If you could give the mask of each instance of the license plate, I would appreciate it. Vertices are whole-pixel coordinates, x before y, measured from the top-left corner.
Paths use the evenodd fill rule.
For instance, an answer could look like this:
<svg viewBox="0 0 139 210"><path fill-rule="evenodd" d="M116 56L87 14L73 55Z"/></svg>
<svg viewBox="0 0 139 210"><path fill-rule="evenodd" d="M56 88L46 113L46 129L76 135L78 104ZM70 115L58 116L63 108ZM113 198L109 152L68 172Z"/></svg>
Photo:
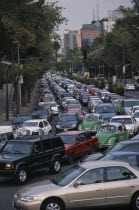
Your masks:
<svg viewBox="0 0 139 210"><path fill-rule="evenodd" d="M67 127L66 129L65 127L64 131L68 131Z"/></svg>
<svg viewBox="0 0 139 210"><path fill-rule="evenodd" d="M85 130L89 130L89 128L85 128Z"/></svg>

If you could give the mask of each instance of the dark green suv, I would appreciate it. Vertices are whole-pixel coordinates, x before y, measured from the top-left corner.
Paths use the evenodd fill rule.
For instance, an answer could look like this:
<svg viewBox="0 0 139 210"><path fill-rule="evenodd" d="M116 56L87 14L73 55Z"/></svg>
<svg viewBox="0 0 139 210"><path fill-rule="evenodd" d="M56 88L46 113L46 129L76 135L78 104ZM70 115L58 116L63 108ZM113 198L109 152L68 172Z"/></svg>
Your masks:
<svg viewBox="0 0 139 210"><path fill-rule="evenodd" d="M58 136L45 137L35 136L30 136L28 137L23 137L22 139L16 140L11 140L7 142L1 150L0 153L0 176L13 176L17 184L24 184L26 181L28 177L29 172L38 169L49 167L50 172L53 173L59 173L61 169L61 163L63 158L64 160L65 156L65 148L63 143L60 137Z"/></svg>

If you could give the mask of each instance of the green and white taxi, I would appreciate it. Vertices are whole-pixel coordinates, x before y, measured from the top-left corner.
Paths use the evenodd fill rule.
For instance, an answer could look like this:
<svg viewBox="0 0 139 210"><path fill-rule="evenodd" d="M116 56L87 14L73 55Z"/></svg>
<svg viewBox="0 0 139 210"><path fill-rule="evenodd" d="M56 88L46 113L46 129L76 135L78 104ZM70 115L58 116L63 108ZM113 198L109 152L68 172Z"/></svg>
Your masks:
<svg viewBox="0 0 139 210"><path fill-rule="evenodd" d="M80 131L81 130L90 130L97 131L99 129L100 125L104 123L104 120L102 116L100 115L102 114L92 114L94 113L85 115L83 122L83 123L78 126L78 130Z"/></svg>
<svg viewBox="0 0 139 210"><path fill-rule="evenodd" d="M99 144L99 148L107 148L112 146L117 143L121 141L128 140L129 138L129 133L126 129L126 128L123 124L119 123L109 123L101 125L96 135L97 138L98 136Z"/></svg>

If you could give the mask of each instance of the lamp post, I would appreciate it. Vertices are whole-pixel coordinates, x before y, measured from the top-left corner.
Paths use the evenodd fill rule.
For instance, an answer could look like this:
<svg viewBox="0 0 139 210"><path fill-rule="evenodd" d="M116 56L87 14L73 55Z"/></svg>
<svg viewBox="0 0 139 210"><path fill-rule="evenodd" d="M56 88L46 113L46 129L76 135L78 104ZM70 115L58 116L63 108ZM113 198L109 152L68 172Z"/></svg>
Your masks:
<svg viewBox="0 0 139 210"><path fill-rule="evenodd" d="M131 64L127 64L123 66L123 70L124 78L124 84L126 84L126 67L130 65Z"/></svg>

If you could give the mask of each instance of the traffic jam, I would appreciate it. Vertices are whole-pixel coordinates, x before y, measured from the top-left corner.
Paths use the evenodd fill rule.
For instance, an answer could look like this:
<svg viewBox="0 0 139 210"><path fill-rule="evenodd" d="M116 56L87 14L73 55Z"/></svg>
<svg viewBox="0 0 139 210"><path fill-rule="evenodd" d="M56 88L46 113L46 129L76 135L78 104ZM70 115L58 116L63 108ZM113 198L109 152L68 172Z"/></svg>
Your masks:
<svg viewBox="0 0 139 210"><path fill-rule="evenodd" d="M27 115L18 115L10 126L0 126L0 177L12 177L16 185L23 185L31 179L30 172L41 169L47 168L52 177L51 179L25 186L21 186L20 190L15 193L13 200L13 208L19 210L60 210L92 207L117 206L131 206L132 210L139 210L139 99L127 98L108 91L104 89L102 90L97 88L92 84L88 85L77 82L56 74L46 74L40 79L39 88L39 95L38 102L33 112ZM63 171L64 165L69 166Z"/></svg>

